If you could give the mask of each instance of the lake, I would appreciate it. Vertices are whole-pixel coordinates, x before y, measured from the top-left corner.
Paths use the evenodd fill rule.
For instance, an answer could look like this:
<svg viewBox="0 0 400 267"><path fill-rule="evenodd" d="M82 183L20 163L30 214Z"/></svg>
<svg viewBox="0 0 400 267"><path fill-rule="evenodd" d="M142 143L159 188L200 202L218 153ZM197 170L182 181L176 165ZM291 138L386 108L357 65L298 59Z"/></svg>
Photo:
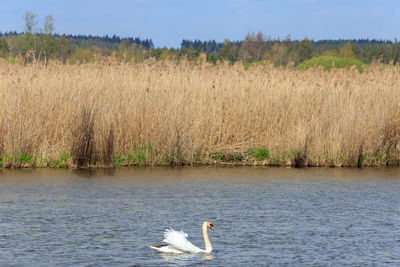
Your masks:
<svg viewBox="0 0 400 267"><path fill-rule="evenodd" d="M0 170L0 266L178 266L193 265L204 266L306 266L349 265L356 266L375 265L400 266L400 168L251 168L192 167L178 168L157 167L153 168L129 168L98 170L45 169L17 170ZM215 232L208 231L214 251L210 254L178 255L164 255L149 248L149 244L161 244L164 230L170 227L187 232L189 241L204 249L201 226L206 219L214 224Z"/></svg>

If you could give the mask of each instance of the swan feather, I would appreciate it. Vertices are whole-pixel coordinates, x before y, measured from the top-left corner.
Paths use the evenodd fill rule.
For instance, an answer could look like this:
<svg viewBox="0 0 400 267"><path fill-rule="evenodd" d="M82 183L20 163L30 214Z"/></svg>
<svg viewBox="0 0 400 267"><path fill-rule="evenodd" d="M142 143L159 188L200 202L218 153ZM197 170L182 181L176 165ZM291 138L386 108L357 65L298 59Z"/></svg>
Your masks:
<svg viewBox="0 0 400 267"><path fill-rule="evenodd" d="M180 254L184 252L180 250L179 250L174 247L170 245L164 244L165 245L149 246L153 249L159 252L166 253L173 253Z"/></svg>
<svg viewBox="0 0 400 267"><path fill-rule="evenodd" d="M169 248L174 249L176 249L183 252L194 253L199 253L204 252L204 250L199 248L191 243L191 242L187 240L188 235L182 231L183 230L179 231L173 230L172 228L170 229L166 229L164 233L164 238L163 242L167 243Z"/></svg>

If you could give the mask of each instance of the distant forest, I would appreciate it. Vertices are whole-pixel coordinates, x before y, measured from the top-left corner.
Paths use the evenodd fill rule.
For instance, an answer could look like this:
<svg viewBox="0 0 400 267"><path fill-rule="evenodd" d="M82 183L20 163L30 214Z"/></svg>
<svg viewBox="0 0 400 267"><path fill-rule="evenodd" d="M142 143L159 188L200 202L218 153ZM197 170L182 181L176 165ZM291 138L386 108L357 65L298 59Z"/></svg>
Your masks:
<svg viewBox="0 0 400 267"><path fill-rule="evenodd" d="M8 61L41 62L47 64L48 60L57 60L61 62L71 64L92 62L101 57L113 56L122 61L128 62L133 61L137 63L149 58L160 60L170 59L179 60L186 58L190 60L198 60L201 54L205 55L206 60L213 63L220 61L228 61L232 63L239 61L247 63L262 61L268 61L277 66L297 65L304 61L321 55L352 58L367 63L378 61L386 64L390 63L397 64L400 60L400 45L397 41L360 39L348 40L343 39L335 40L292 40L289 36L283 40L269 38L260 32L247 34L243 40L231 41L227 39L222 42L211 40L206 41L198 40L182 40L180 48L155 47L152 39L128 38L122 38L118 36L104 36L34 33L0 32L0 56Z"/></svg>
<svg viewBox="0 0 400 267"><path fill-rule="evenodd" d="M10 62L20 62L25 64L33 62L47 64L49 60L56 60L63 63L74 64L79 64L91 62L107 57L112 57L124 62L141 62L149 58L160 60L166 59L179 61L185 58L190 61L194 61L204 58L208 61L214 63L226 61L233 64L238 61L245 63L260 62L270 62L275 66L290 66L295 67L304 61L317 56L329 56L355 59L365 63L380 62L386 64L398 64L400 60L400 45L397 41L360 39L348 40L341 39L337 40L310 40L306 38L302 40L292 40L289 35L284 39L273 39L262 33L248 33L243 40L233 41L226 39L222 42L211 40L207 41L197 40L182 40L180 48L156 47L151 39L130 38L122 38L118 36L105 36L53 34L54 26L54 18L50 15L45 18L43 28L38 27L37 15L29 11L24 15L25 25L25 32L21 33L13 32L0 33L0 57Z"/></svg>

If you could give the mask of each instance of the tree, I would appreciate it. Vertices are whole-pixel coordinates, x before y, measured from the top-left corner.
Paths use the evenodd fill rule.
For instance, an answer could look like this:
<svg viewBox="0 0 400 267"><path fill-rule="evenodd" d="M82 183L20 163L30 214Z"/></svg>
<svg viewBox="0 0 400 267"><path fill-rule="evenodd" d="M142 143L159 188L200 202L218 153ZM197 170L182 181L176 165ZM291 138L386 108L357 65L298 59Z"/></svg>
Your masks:
<svg viewBox="0 0 400 267"><path fill-rule="evenodd" d="M54 17L51 15L49 15L45 17L44 28L44 33L49 35L53 32L54 28Z"/></svg>
<svg viewBox="0 0 400 267"><path fill-rule="evenodd" d="M257 61L261 60L267 49L267 45L266 40L264 36L260 31L257 35L248 33L242 43L241 50L240 49L241 58L242 60L247 62L252 61Z"/></svg>
<svg viewBox="0 0 400 267"><path fill-rule="evenodd" d="M233 44L235 45L232 45L230 50L231 52L231 59L232 63L235 63L237 60L239 53L240 48L239 47L237 44Z"/></svg>
<svg viewBox="0 0 400 267"><path fill-rule="evenodd" d="M120 43L117 53L117 58L123 61L125 61L127 56L129 40L127 39L123 39Z"/></svg>
<svg viewBox="0 0 400 267"><path fill-rule="evenodd" d="M272 56L272 63L276 66L287 65L288 61L287 54L287 50L286 46L282 43L280 44L277 42L276 41L271 50Z"/></svg>
<svg viewBox="0 0 400 267"><path fill-rule="evenodd" d="M8 43L7 42L5 38L3 37L1 38L0 39L0 57L7 57L9 53Z"/></svg>
<svg viewBox="0 0 400 267"><path fill-rule="evenodd" d="M36 29L36 25L38 24L37 18L37 14L34 13L30 11L27 11L24 16L25 26L25 32L29 34L33 34Z"/></svg>
<svg viewBox="0 0 400 267"><path fill-rule="evenodd" d="M253 59L257 61L260 61L262 57L266 50L266 43L265 38L262 32L258 32L254 39L255 39L255 45L253 55Z"/></svg>
<svg viewBox="0 0 400 267"><path fill-rule="evenodd" d="M58 46L57 44L56 51L57 57L61 62L66 63L68 56L71 54L70 41L67 39L65 34L63 34L58 41Z"/></svg>
<svg viewBox="0 0 400 267"><path fill-rule="evenodd" d="M42 46L44 61L44 62L47 67L48 57L55 53L56 42L55 44L54 39L51 35L54 29L54 17L51 15L49 15L45 17L44 28L44 32L45 34L41 36L42 38Z"/></svg>
<svg viewBox="0 0 400 267"><path fill-rule="evenodd" d="M207 53L206 58L207 61L213 63L215 65L218 60L218 55L217 57L216 51L214 51L210 53Z"/></svg>
<svg viewBox="0 0 400 267"><path fill-rule="evenodd" d="M396 37L394 43L392 46L392 53L394 62L393 62L394 64L398 64L400 57L400 45Z"/></svg>
<svg viewBox="0 0 400 267"><path fill-rule="evenodd" d="M127 47L127 51L126 55L125 62L130 62L134 56L134 48L136 45L136 43L133 43Z"/></svg>
<svg viewBox="0 0 400 267"><path fill-rule="evenodd" d="M349 58L353 58L354 56L354 55L351 44L349 43L351 42L347 42L340 50L339 56L342 57Z"/></svg>
<svg viewBox="0 0 400 267"><path fill-rule="evenodd" d="M376 46L370 43L366 46L366 47L363 52L363 61L367 63L370 63L376 61L379 57L376 47Z"/></svg>
<svg viewBox="0 0 400 267"><path fill-rule="evenodd" d="M223 60L230 60L231 52L231 48L230 41L227 39L225 39L221 48L220 49L220 55Z"/></svg>
<svg viewBox="0 0 400 267"><path fill-rule="evenodd" d="M142 45L141 44L139 45L135 45L134 48L134 62L137 63L143 62L145 58L144 50Z"/></svg>
<svg viewBox="0 0 400 267"><path fill-rule="evenodd" d="M38 23L37 18L37 14L34 13L30 11L27 11L24 16L25 28L25 32L26 32L25 36L26 40L24 42L26 45L26 51L24 57L26 63L31 56L35 61L39 61L40 57L39 47L39 42L40 40L38 36L32 35L37 31L36 27Z"/></svg>
<svg viewBox="0 0 400 267"><path fill-rule="evenodd" d="M252 61L254 59L253 56L255 48L255 40L254 33L250 34L251 33L248 33L242 43L240 51L240 56L243 61L248 62Z"/></svg>
<svg viewBox="0 0 400 267"><path fill-rule="evenodd" d="M25 44L26 40L25 36L23 35L21 36L8 36L6 39L9 52L9 57L14 57L18 55L19 54L24 54L26 51L27 45Z"/></svg>
<svg viewBox="0 0 400 267"><path fill-rule="evenodd" d="M167 60L169 57L169 52L167 48L165 47L161 49L161 52L159 56L159 60Z"/></svg>
<svg viewBox="0 0 400 267"><path fill-rule="evenodd" d="M358 44L356 43L352 43L351 46L353 52L353 56L357 59L361 60L362 56L362 50Z"/></svg>
<svg viewBox="0 0 400 267"><path fill-rule="evenodd" d="M44 63L47 67L48 61L48 59L52 57L54 58L56 54L57 50L57 46L60 44L50 35L48 34L46 35L42 35L41 38L42 39L41 46L41 51L43 51L43 57Z"/></svg>
<svg viewBox="0 0 400 267"><path fill-rule="evenodd" d="M203 54L204 48L204 46L202 42L199 42L199 43L196 50L197 50L197 53L199 56L202 52Z"/></svg>
<svg viewBox="0 0 400 267"><path fill-rule="evenodd" d="M302 40L298 46L297 51L296 49L297 62L299 63L305 60L311 59L313 57L315 50L314 52L314 48L311 42L306 38Z"/></svg>

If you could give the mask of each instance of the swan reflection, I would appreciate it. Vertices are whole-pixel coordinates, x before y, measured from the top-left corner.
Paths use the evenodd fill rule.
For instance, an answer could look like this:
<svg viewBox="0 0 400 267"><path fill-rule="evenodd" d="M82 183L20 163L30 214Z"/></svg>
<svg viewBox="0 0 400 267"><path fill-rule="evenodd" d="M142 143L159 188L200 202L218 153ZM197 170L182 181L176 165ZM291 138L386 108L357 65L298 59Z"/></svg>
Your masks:
<svg viewBox="0 0 400 267"><path fill-rule="evenodd" d="M166 261L170 263L176 264L189 261L190 260L200 256L199 254L187 253L178 254L172 253L159 253L160 256ZM202 253L202 259L206 261L213 260L214 258L211 254L207 253Z"/></svg>

